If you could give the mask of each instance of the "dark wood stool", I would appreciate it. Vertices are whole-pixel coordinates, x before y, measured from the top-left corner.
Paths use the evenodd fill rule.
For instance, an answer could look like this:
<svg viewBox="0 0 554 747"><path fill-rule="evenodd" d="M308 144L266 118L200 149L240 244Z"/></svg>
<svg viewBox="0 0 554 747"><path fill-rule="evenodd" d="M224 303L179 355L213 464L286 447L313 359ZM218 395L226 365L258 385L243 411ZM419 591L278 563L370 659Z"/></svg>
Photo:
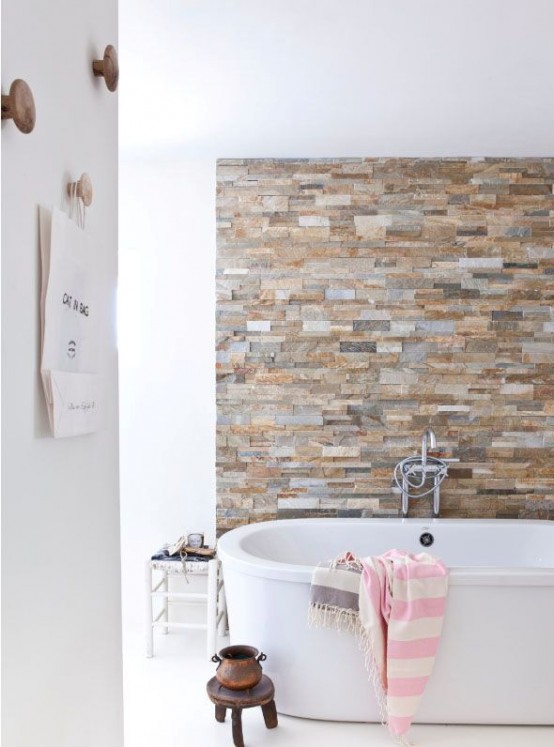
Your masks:
<svg viewBox="0 0 554 747"><path fill-rule="evenodd" d="M263 675L261 681L253 688L246 690L231 690L221 686L214 676L207 684L207 692L210 699L215 705L215 717L218 722L224 722L227 708L232 709L232 734L235 747L244 747L241 715L243 709L261 705L266 728L275 728L278 724L277 712L274 700L274 686L270 678Z"/></svg>

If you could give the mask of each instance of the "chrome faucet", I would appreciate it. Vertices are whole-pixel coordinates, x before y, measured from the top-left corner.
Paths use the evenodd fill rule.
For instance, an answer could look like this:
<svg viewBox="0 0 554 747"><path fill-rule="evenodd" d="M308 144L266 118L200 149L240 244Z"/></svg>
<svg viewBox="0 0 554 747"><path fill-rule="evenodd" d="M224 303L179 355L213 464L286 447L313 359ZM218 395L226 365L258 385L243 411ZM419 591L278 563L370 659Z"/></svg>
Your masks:
<svg viewBox="0 0 554 747"><path fill-rule="evenodd" d="M427 446L429 445L430 449L436 448L437 441L435 433L432 428L428 428L424 433L422 437L421 444L422 463L424 470L427 462ZM424 477L423 479L422 486L424 482Z"/></svg>
<svg viewBox="0 0 554 747"><path fill-rule="evenodd" d="M395 468L394 477L396 483L401 492L401 514L403 518L408 517L409 499L426 496L432 493L433 497L433 508L432 512L433 518L438 518L440 511L440 485L447 475L448 462L459 461L458 459L442 459L432 456L428 457L427 451L436 448L437 443L436 436L432 428L427 428L421 439L421 456L409 457L398 463ZM428 490L421 492L410 492L419 491L425 486L426 479L431 476L433 477L433 486Z"/></svg>

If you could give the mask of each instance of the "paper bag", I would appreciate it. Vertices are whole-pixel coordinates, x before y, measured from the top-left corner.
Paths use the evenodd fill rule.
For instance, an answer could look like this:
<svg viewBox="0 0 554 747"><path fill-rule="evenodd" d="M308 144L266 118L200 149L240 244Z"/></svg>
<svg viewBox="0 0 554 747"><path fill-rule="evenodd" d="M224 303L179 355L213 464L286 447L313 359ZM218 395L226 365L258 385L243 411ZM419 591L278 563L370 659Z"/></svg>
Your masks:
<svg viewBox="0 0 554 747"><path fill-rule="evenodd" d="M98 372L98 279L93 249L89 236L75 223L59 210L55 209L51 212L40 207L40 234L42 269L41 304L42 355L41 373L52 433L56 437L72 436L95 431L99 426L103 400Z"/></svg>

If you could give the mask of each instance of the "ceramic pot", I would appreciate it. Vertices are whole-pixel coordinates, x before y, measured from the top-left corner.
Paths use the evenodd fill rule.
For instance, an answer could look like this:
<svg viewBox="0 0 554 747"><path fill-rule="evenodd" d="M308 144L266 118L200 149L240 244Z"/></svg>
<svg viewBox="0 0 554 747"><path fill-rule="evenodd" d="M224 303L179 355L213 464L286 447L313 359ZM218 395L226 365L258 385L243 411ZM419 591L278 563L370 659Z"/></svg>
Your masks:
<svg viewBox="0 0 554 747"><path fill-rule="evenodd" d="M260 662L265 661L267 657L264 653L259 653L257 649L253 647L240 645L235 645L221 649L219 655L215 654L212 658L213 663L219 663L216 672L216 678L222 686L232 690L244 690L254 688L262 678L262 669Z"/></svg>

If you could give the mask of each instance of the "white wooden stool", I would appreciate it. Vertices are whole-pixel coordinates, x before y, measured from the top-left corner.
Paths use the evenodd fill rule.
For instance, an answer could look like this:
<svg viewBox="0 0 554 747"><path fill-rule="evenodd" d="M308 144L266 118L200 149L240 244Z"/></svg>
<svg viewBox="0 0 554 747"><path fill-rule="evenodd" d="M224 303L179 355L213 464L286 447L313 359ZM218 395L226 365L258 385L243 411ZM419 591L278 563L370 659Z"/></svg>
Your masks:
<svg viewBox="0 0 554 747"><path fill-rule="evenodd" d="M206 562L184 561L148 560L146 564L146 657L153 657L153 636L154 628L160 628L164 634L171 628L207 629L207 654L209 659L217 650L217 635L225 635L227 624L226 607L221 562L215 558ZM184 604L207 603L206 623L169 622L169 606L172 602ZM207 592L175 592L169 590L169 576L184 576L187 575L207 575ZM156 598L162 599L162 607L158 614L154 614L154 602Z"/></svg>

